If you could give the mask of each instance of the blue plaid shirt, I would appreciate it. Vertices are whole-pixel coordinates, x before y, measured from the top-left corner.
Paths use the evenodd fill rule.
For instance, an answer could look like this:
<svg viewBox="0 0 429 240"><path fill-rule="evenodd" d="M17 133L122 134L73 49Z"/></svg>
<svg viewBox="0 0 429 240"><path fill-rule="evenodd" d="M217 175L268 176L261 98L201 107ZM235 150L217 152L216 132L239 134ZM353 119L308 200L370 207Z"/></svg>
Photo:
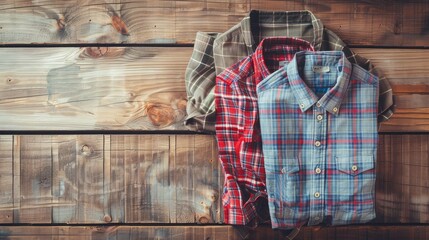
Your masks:
<svg viewBox="0 0 429 240"><path fill-rule="evenodd" d="M368 222L375 217L374 203L375 199L375 161L378 137L377 128L378 78L357 65L350 63L342 52L334 51L330 52L298 52L291 62L262 81L257 87L259 112L265 161L266 181L270 212L273 228L291 228L305 225L316 225L322 223L336 225Z"/></svg>

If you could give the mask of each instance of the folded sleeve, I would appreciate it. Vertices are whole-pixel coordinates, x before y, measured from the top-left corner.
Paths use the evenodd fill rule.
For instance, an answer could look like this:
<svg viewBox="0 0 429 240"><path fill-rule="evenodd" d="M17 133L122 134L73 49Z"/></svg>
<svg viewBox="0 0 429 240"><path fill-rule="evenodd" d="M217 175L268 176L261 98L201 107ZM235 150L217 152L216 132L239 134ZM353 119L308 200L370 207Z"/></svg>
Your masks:
<svg viewBox="0 0 429 240"><path fill-rule="evenodd" d="M197 32L193 51L185 72L185 84L187 95L187 116L184 123L187 128L194 131L203 132L214 132L215 130L214 124L216 119L215 115L214 96L215 78L216 80L215 65L213 55L213 43L219 33L215 33Z"/></svg>

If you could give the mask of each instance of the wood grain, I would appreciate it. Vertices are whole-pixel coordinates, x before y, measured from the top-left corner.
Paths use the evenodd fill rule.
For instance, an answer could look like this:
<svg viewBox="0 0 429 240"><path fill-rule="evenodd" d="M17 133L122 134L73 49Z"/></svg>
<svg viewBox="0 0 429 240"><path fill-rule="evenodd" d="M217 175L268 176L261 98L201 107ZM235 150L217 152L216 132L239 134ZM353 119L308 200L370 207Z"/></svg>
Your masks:
<svg viewBox="0 0 429 240"><path fill-rule="evenodd" d="M13 170L13 136L9 135L0 136L0 223L13 223Z"/></svg>
<svg viewBox="0 0 429 240"><path fill-rule="evenodd" d="M159 43L190 43L194 40L196 31L219 32L224 32L237 23L252 9L284 11L302 10L306 9L311 11L324 22L327 27L336 33L349 44L360 45L399 46L429 46L428 31L429 2L423 0L388 2L371 0L367 1L350 1L330 0L321 2L316 0L302 1L281 1L277 0L263 1L258 0L220 1L209 0L199 1L151 1L147 0L139 1L125 0L121 1L101 0L46 0L35 2L24 0L4 0L0 9L0 42L7 43Z"/></svg>
<svg viewBox="0 0 429 240"><path fill-rule="evenodd" d="M185 68L190 56L190 48L125 48L119 47L107 48L6 48L0 49L0 53L10 56L0 59L0 130L129 130L133 129L144 130L184 130L183 122L186 105L186 96L183 77Z"/></svg>
<svg viewBox="0 0 429 240"><path fill-rule="evenodd" d="M206 149L197 157L192 157L201 149L194 145L195 136L191 135L133 135L129 136L111 135L112 151L115 155L112 160L124 159L126 208L125 213L125 222L133 223L144 222L173 223L193 223L197 222L206 223L221 222L218 206L219 185L217 184L221 176L218 174L202 175L201 172L211 172L213 168L212 161L216 157L211 149ZM213 137L205 136L199 139L203 142L213 148L215 143ZM180 142L187 147L180 147ZM112 169L117 167L112 165ZM120 182L120 179L115 179Z"/></svg>
<svg viewBox="0 0 429 240"><path fill-rule="evenodd" d="M230 240L237 240L242 239L238 233L232 226L197 226L193 225L189 226L103 226L96 225L92 226L46 226L42 227L28 226L0 226L0 238L11 239L42 239L68 239L91 240L101 240L146 239L160 239L183 240L193 239Z"/></svg>
<svg viewBox="0 0 429 240"><path fill-rule="evenodd" d="M0 200L0 209L1 223L65 223L69 224L142 223L220 223L219 200L221 176L218 162L216 161L215 140L213 136L205 135L165 135L147 134L143 135L36 135L0 136L0 165L6 168L0 170L0 185L1 189Z"/></svg>
<svg viewBox="0 0 429 240"><path fill-rule="evenodd" d="M78 150L76 140L76 136L70 135L64 135L62 136L55 136L52 145L53 167L52 174L53 172L53 191L54 201L52 218L53 216L53 222L61 222L68 223L74 220L79 219L77 215L79 202L78 201L78 182L79 176L77 160Z"/></svg>
<svg viewBox="0 0 429 240"><path fill-rule="evenodd" d="M35 222L42 223L52 223L52 214L51 210L52 202L52 192L51 194L52 185L51 136L47 135L41 136L19 136L19 139L21 148L20 163L20 170L21 174L20 183L21 188L20 195L20 207L19 222L24 223L31 223Z"/></svg>
<svg viewBox="0 0 429 240"><path fill-rule="evenodd" d="M108 198L108 193L104 194L104 152L103 135L80 135L76 137L77 149L77 172L76 176L77 180L78 199L78 209L75 217L71 219L71 222L78 223L85 223L100 222L104 221L104 216L109 213L104 208L104 198Z"/></svg>
<svg viewBox="0 0 429 240"><path fill-rule="evenodd" d="M272 230L269 226L262 226L248 232L248 239L242 235L243 230L238 227L221 225L219 226L197 226L193 225L181 226L109 226L93 225L91 226L0 226L0 237L6 239L41 239L68 239L91 240L104 240L141 239L165 239L178 240L199 239L222 240L226 239L231 240L238 240L247 239L251 240L266 239L278 240L282 239L286 239L286 233ZM356 226L328 227L303 227L295 239L300 240L341 240L345 239L356 240L391 240L404 239L423 240L429 237L429 226L414 226L392 225L378 226L358 225Z"/></svg>
<svg viewBox="0 0 429 240"><path fill-rule="evenodd" d="M392 119L380 125L379 132L419 132L423 131L427 132L429 128L429 62L426 57L429 53L429 49L370 49L366 48L360 49L353 49L361 55L371 60L380 71L385 74L391 84L395 97L395 113Z"/></svg>
<svg viewBox="0 0 429 240"><path fill-rule="evenodd" d="M399 222L404 223L429 223L429 137L427 134L420 134L418 135L381 135L378 149L376 193L377 203L377 221L385 223Z"/></svg>

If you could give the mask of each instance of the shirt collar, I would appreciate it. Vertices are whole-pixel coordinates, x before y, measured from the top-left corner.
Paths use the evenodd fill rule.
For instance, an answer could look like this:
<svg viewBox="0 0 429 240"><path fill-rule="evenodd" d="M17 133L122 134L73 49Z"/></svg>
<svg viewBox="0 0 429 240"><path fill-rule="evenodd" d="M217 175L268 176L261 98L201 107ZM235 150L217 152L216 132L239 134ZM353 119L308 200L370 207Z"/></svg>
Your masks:
<svg viewBox="0 0 429 240"><path fill-rule="evenodd" d="M297 53L292 61L286 66L289 84L294 95L299 102L298 103L303 113L315 104L320 107L337 116L340 111L341 103L345 96L349 85L349 81L352 69L352 64L348 61L343 52L339 51L322 52L301 52ZM306 55L317 55L321 57L340 57L338 63L336 71L339 73L337 79L336 84L324 95L319 99L315 93L310 89L300 75L298 67L303 64L313 64L309 61L306 61Z"/></svg>
<svg viewBox="0 0 429 240"><path fill-rule="evenodd" d="M270 54L281 54L284 59L288 62L292 59L295 53L302 51L314 51L313 46L308 42L304 40L296 38L284 37L269 37L262 40L256 49L252 57L253 59L255 74L260 75L262 80L271 74L265 62L265 53L270 52ZM291 58L287 59L289 55Z"/></svg>
<svg viewBox="0 0 429 240"><path fill-rule="evenodd" d="M313 13L307 10L297 11L268 11L252 10L240 23L241 28L243 35L244 40L248 50L249 55L254 52L255 49L259 42L255 40L255 36L259 35L260 23L278 23L293 24L310 23L311 21L313 32L314 38L310 43L316 50L320 50L322 45L323 33L324 28L323 24L320 20L315 17ZM291 37L301 38L304 33L300 33L301 36L286 36Z"/></svg>

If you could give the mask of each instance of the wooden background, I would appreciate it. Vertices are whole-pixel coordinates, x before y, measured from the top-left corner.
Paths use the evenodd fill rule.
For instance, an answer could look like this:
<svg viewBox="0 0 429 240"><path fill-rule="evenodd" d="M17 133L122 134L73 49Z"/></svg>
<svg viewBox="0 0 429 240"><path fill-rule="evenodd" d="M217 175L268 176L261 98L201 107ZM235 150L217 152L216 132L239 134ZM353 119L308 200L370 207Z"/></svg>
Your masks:
<svg viewBox="0 0 429 240"><path fill-rule="evenodd" d="M279 10L310 10L357 52L369 59L388 77L395 94L395 116L381 125L377 167L377 220L367 225L335 227L306 227L298 234L297 239L429 239L429 0L404 1L366 0L289 1L219 0L174 1L88 0L2 0L0 9L0 239L56 239L60 238L81 239L224 239L261 238L282 239L281 233L264 226L252 231L222 224L220 197L223 183L222 171L218 163L215 136L187 132L182 123L185 116L186 97L183 74L192 51L196 31L224 32L237 23L252 9Z"/></svg>

